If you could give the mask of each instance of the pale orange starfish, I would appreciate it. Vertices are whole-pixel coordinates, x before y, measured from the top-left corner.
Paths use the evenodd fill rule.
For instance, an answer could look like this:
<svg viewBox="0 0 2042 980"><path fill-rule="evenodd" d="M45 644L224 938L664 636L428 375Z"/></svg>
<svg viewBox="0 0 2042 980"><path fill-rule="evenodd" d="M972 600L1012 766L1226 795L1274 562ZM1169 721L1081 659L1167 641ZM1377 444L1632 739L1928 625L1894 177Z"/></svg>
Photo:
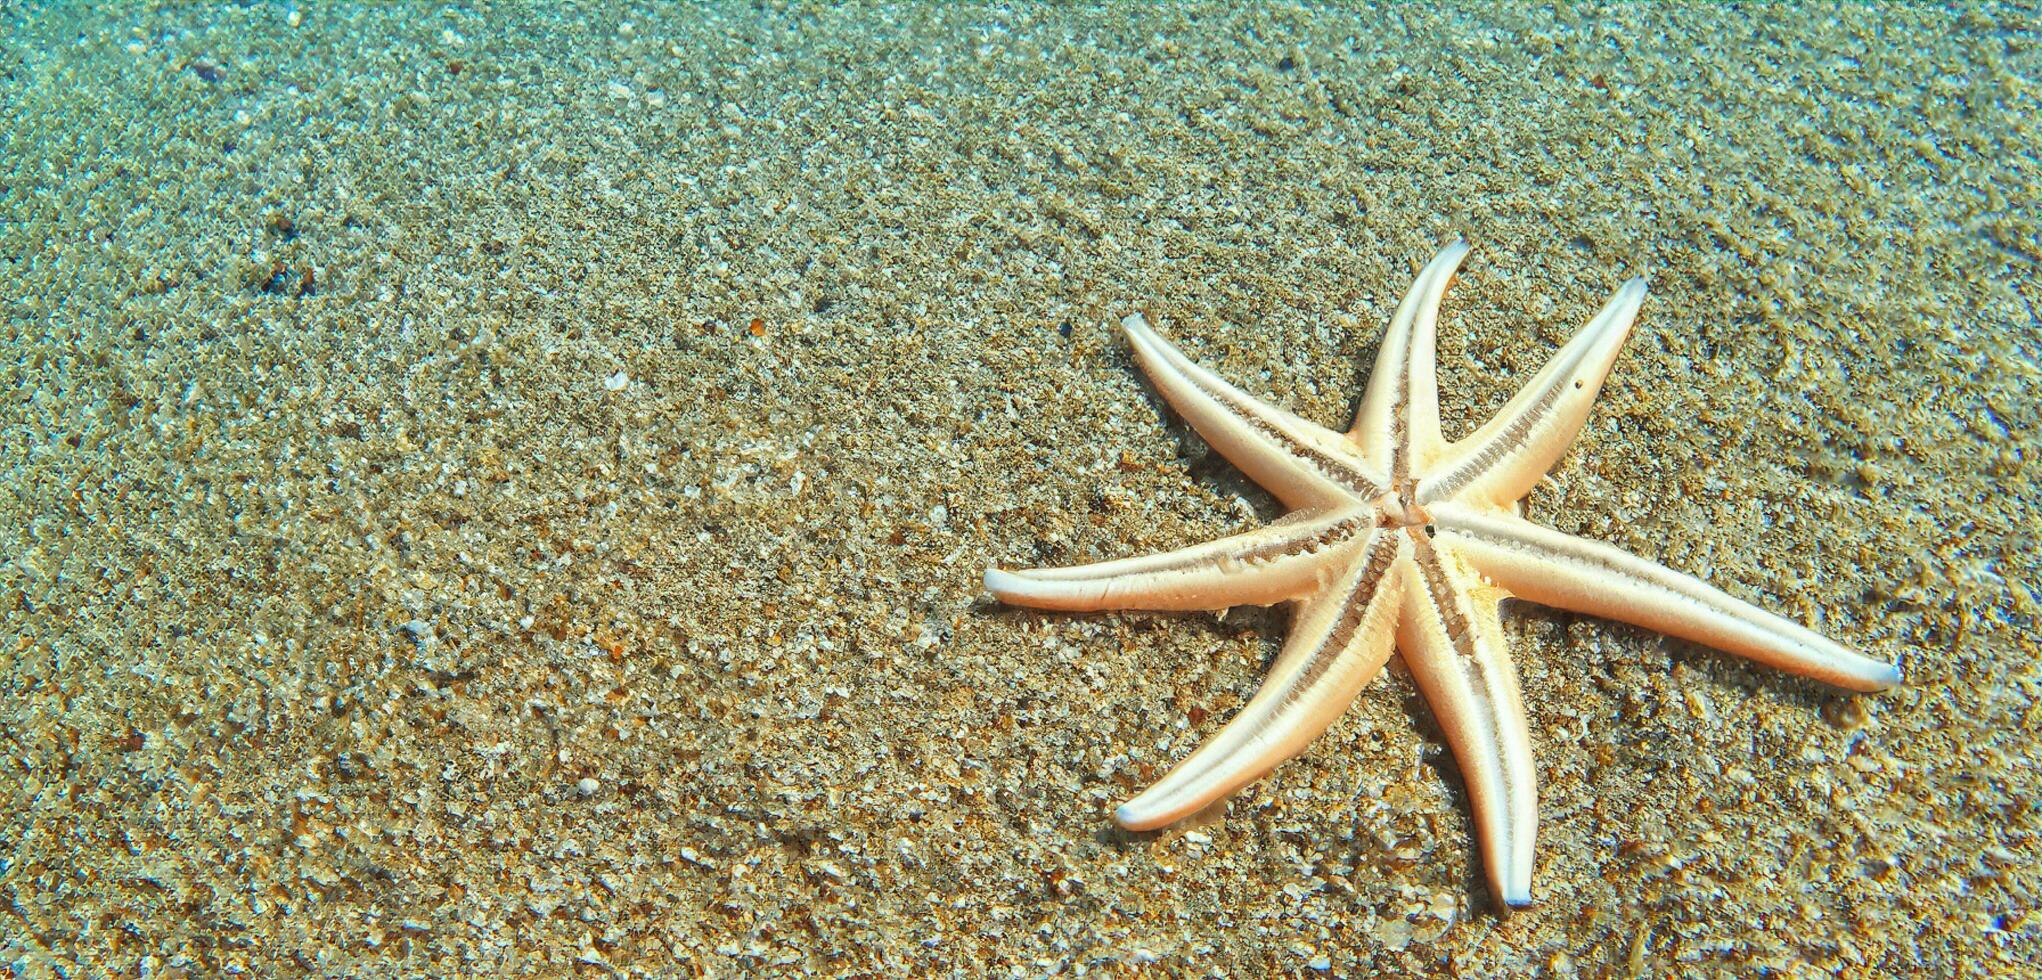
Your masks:
<svg viewBox="0 0 2042 980"><path fill-rule="evenodd" d="M1341 435L1253 398L1187 359L1135 314L1122 322L1140 364L1166 399L1210 444L1292 510L1271 525L1182 550L1070 568L986 572L984 585L1003 602L1053 609L1210 610L1297 601L1293 632L1259 691L1237 715L1162 779L1118 808L1114 819L1135 831L1162 827L1195 812L1260 777L1318 737L1397 649L1446 736L1464 777L1490 885L1501 902L1528 904L1536 823L1535 777L1526 714L1499 621L1499 602L1514 598L1636 624L1850 689L1871 692L1899 684L1898 670L1684 575L1612 547L1543 527L1518 517L1517 501L1552 467L1577 434L1645 298L1645 281L1634 278L1491 420L1458 442L1444 442L1438 419L1434 341L1439 302L1468 247L1456 241L1421 272L1388 326L1355 424Z"/></svg>

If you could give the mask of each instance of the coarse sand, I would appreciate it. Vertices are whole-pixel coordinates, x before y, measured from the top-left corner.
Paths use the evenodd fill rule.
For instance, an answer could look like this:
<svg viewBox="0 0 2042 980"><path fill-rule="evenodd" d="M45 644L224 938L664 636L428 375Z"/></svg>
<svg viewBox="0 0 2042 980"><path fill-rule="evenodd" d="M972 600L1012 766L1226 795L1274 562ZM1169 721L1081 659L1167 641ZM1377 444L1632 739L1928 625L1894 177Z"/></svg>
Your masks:
<svg viewBox="0 0 2042 980"><path fill-rule="evenodd" d="M2042 174L2037 15L2018 5L1403 7L804 5L467 9L385 4L13 5L0 6L0 346L0 973L27 978L902 975L2005 975L2042 955L2037 603ZM1900 691L1857 697L1647 632L1521 605L1508 614L1542 780L1535 906L1499 915L1475 866L1462 784L1407 676L1393 666L1312 749L1188 826L1130 835L1107 816L1241 705L1287 632L1286 613L1066 615L1005 608L980 591L985 565L1061 564L1172 548L1244 528L1279 508L1163 409L1110 323L1137 309L1215 371L1312 420L1345 423L1387 316L1418 266L1455 235L1475 245L1441 318L1442 408L1451 431L1484 418L1629 275L1651 277L1645 313L1573 453L1525 502L1538 520L1663 561L1905 667Z"/></svg>

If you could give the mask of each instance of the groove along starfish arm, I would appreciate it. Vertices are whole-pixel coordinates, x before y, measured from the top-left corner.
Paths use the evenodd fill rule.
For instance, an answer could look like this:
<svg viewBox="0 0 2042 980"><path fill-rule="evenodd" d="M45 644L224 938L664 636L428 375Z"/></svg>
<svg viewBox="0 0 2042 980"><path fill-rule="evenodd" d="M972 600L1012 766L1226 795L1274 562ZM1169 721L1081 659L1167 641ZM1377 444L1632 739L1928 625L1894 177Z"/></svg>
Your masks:
<svg viewBox="0 0 2042 980"><path fill-rule="evenodd" d="M1258 692L1231 720L1159 781L1118 808L1115 820L1133 831L1164 827L1230 794L1302 750L1330 725L1397 649L1444 732L1463 775L1490 887L1507 905L1529 904L1536 817L1535 779L1526 713L1499 621L1499 602L1516 598L1647 627L1849 689L1874 692L1899 683L1899 671L1689 577L1618 549L1539 526L1517 516L1515 503L1551 468L1577 434L1645 298L1644 280L1634 278L1488 422L1458 442L1443 441L1438 416L1434 344L1439 303L1468 248L1456 241L1425 267L1392 317L1352 430L1340 434L1263 403L1190 361L1135 313L1122 322L1138 362L1167 401L1215 448L1292 510L1268 526L1176 551L1068 568L986 571L985 587L1005 603L1064 610L1216 610L1243 604L1297 603L1292 633Z"/></svg>

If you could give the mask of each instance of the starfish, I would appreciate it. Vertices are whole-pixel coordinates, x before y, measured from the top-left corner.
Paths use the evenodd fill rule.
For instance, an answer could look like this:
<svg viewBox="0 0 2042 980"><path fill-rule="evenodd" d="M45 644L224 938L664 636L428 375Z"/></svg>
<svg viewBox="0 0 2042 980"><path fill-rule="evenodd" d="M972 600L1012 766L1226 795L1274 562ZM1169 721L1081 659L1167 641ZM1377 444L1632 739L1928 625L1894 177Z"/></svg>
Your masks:
<svg viewBox="0 0 2042 980"><path fill-rule="evenodd" d="M1530 903L1537 810L1529 725L1499 617L1499 603L1512 598L1634 624L1856 691L1877 691L1900 683L1898 670L1678 572L1610 546L1543 527L1519 516L1518 502L1558 460L1577 434L1644 300L1645 282L1634 278L1488 422L1455 443L1441 437L1435 377L1435 330L1442 295L1469 248L1456 240L1423 269L1389 323L1353 427L1340 434L1258 400L1189 360L1135 313L1121 321L1136 359L1165 399L1206 441L1290 509L1285 516L1263 527L1184 549L1076 567L986 571L985 587L1002 602L1056 610L1206 610L1296 602L1292 632L1258 692L1237 714L1171 771L1114 811L1117 823L1136 832L1167 826L1230 795L1304 749L1337 718L1396 650L1438 722L1464 779L1488 884L1509 907Z"/></svg>

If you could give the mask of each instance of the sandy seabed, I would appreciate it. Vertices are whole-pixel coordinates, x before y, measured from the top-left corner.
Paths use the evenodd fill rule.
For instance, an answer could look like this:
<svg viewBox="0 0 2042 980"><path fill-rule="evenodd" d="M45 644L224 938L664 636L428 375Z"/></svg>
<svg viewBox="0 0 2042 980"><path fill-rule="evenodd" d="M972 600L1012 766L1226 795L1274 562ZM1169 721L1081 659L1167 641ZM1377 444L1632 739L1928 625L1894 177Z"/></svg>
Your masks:
<svg viewBox="0 0 2042 980"><path fill-rule="evenodd" d="M0 34L0 345L0 972L22 977L993 975L2000 975L2041 955L2037 673L2038 183L2038 20L2019 6L1687 10L1655 5L1492 10L777 6L577 11L259 4L216 9L7 5ZM1501 917L1481 883L1460 779L1408 677L1393 666L1312 749L1194 824L1148 835L1117 831L1107 813L1222 723L1249 695L1288 627L1283 611L1072 616L1000 608L980 591L984 566L1068 563L1171 548L1243 528L1279 509L1162 408L1109 324L1137 309L1243 388L1327 425L1350 414L1382 325L1418 265L1456 235L1475 244L1441 320L1442 409L1452 430L1485 418L1627 276L1651 277L1646 311L1575 450L1525 504L1535 519L1655 558L1904 666L1902 690L1856 697L1643 631L1525 606L1507 615L1536 739L1542 803L1535 907Z"/></svg>

